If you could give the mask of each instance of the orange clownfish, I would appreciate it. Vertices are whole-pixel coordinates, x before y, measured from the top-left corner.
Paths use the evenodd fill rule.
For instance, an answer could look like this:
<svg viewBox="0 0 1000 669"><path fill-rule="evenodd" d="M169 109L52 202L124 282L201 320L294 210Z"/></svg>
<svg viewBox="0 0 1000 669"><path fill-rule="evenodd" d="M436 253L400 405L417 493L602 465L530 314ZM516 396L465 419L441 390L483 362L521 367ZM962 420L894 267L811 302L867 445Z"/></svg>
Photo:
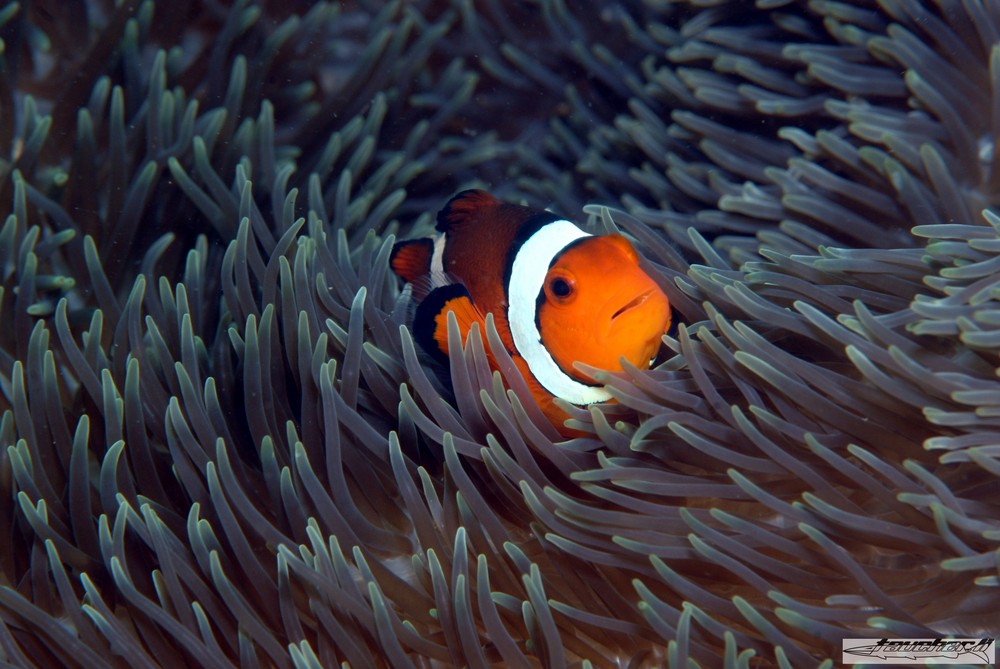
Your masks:
<svg viewBox="0 0 1000 669"><path fill-rule="evenodd" d="M482 190L466 190L453 197L438 214L435 237L397 242L390 259L392 271L414 286L414 297L418 302L413 324L414 337L427 352L444 361L448 353L447 312L454 311L464 341L474 322L485 332L485 314L492 313L498 334L544 414L565 436L575 433L562 425L568 415L554 403L555 396L580 406L611 400L610 392L573 366L578 361L603 370L622 371L621 358L640 368L648 366L671 322L671 309L666 295L639 266L639 257L629 241L619 234L595 236L550 212L504 203Z"/></svg>

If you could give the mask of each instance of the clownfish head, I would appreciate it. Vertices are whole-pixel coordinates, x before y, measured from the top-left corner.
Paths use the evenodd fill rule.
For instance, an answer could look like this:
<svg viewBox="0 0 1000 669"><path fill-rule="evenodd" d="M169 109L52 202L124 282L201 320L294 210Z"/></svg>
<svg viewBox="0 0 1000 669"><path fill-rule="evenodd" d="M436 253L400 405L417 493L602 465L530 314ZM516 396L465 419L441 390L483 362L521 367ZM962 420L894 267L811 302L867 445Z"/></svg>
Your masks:
<svg viewBox="0 0 1000 669"><path fill-rule="evenodd" d="M581 380L590 380L573 368L575 360L608 371L622 371L621 357L640 368L647 367L659 348L662 336L669 327L671 319L670 305L666 296L648 274L640 268L638 255L630 243L620 234L588 236L573 243L554 259L547 272L538 298L537 317L542 342L560 368Z"/></svg>

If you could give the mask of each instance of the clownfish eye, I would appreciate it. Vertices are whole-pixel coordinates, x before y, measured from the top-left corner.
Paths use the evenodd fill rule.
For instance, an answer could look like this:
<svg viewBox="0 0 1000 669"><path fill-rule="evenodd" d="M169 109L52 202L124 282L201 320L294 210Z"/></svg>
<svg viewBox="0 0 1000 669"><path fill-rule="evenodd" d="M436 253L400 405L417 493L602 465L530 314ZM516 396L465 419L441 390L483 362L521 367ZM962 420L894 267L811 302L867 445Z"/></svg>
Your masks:
<svg viewBox="0 0 1000 669"><path fill-rule="evenodd" d="M546 284L545 289L548 298L553 301L565 303L571 299L575 290L575 283L571 277L560 275L550 277Z"/></svg>

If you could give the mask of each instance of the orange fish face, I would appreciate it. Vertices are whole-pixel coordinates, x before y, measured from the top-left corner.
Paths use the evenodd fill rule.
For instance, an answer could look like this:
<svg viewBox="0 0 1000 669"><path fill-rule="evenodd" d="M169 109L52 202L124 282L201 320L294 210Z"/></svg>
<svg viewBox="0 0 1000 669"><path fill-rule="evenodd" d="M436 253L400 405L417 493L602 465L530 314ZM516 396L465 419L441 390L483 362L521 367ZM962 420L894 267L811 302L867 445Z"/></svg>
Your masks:
<svg viewBox="0 0 1000 669"><path fill-rule="evenodd" d="M668 298L651 278L639 266L637 253L629 242L620 234L586 238L568 248L553 263L545 277L538 313L539 330L543 343L557 364L568 374L582 381L590 381L572 366L577 361L608 371L622 371L620 357L641 368L647 367L659 348L661 337L670 325L671 316Z"/></svg>

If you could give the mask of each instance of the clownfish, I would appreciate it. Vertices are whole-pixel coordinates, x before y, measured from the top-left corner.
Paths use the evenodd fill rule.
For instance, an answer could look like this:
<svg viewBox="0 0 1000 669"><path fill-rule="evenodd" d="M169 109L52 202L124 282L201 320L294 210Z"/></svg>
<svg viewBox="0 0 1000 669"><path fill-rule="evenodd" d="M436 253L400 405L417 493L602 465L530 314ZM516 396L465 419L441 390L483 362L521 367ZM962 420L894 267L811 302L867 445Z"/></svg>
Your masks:
<svg viewBox="0 0 1000 669"><path fill-rule="evenodd" d="M640 268L638 254L628 240L620 234L591 235L573 223L550 212L504 203L485 191L469 189L454 196L438 214L435 237L396 242L390 257L390 266L397 275L414 286L413 297L417 304L413 322L414 339L434 357L446 362L448 351L447 312L455 313L463 342L474 322L485 332L485 314L492 313L496 330L543 413L564 436L579 434L563 426L569 415L554 403L556 397L580 406L608 401L613 396L602 386L574 367L575 361L608 371L622 371L621 358L640 368L649 367L672 320L668 298L648 274ZM490 367L499 369L491 356Z"/></svg>

